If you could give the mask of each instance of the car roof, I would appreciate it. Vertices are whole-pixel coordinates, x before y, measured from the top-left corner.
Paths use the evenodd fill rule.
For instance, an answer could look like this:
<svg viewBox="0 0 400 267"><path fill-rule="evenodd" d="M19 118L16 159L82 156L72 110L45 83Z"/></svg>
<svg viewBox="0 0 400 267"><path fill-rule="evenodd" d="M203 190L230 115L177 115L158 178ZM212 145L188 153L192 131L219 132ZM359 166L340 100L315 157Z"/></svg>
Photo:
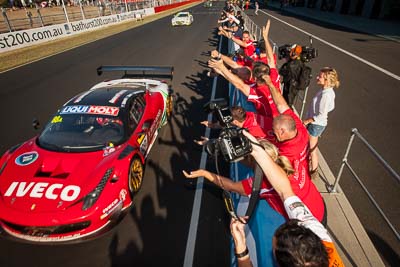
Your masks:
<svg viewBox="0 0 400 267"><path fill-rule="evenodd" d="M183 14L184 15L190 15L190 12L178 12L177 15Z"/></svg>
<svg viewBox="0 0 400 267"><path fill-rule="evenodd" d="M145 86L139 86L135 88L119 87L104 87L90 90L82 93L76 96L67 102L64 106L71 105L90 105L113 106L124 107L126 102L133 94L137 94L145 91Z"/></svg>

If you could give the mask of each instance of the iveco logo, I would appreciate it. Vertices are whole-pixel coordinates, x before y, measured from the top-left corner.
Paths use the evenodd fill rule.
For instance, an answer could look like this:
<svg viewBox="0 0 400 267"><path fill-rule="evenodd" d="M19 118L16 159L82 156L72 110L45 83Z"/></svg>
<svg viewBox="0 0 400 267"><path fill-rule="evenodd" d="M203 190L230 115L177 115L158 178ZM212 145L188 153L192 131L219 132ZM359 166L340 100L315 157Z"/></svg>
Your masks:
<svg viewBox="0 0 400 267"><path fill-rule="evenodd" d="M22 154L15 159L15 162L17 165L24 166L28 165L34 162L39 156L37 152L35 151L31 152L29 152Z"/></svg>

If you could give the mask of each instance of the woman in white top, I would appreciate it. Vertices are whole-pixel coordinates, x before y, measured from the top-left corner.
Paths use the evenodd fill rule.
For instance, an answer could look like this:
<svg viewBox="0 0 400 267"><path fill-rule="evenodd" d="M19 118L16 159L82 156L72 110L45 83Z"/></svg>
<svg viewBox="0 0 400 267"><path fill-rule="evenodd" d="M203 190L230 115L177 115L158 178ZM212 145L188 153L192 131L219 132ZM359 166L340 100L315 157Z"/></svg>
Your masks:
<svg viewBox="0 0 400 267"><path fill-rule="evenodd" d="M307 115L307 119L302 122L306 125L310 136L311 162L311 174L316 173L318 166L318 156L316 150L318 143L318 139L326 128L328 119L328 113L334 109L335 105L334 101L335 99L335 95L334 88L338 88L340 84L339 80L338 75L335 69L329 67L325 67L320 70L319 76L318 74L317 79L317 84L321 86L321 89L317 92L312 101L309 109Z"/></svg>

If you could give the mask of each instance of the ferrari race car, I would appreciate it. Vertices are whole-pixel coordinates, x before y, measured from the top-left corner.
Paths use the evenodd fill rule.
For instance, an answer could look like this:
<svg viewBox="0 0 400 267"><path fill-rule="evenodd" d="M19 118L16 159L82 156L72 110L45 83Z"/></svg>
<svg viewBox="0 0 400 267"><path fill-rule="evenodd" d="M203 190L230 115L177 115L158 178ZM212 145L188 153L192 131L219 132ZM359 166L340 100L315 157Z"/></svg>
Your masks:
<svg viewBox="0 0 400 267"><path fill-rule="evenodd" d="M97 69L99 75L104 71L122 71L126 74L120 79L105 81L97 84L89 90L74 97L63 105L50 120L39 135L6 151L0 160L0 226L6 236L30 242L66 242L94 237L104 232L121 219L133 202L134 197L141 187L144 174L145 160L158 134L159 129L167 123L172 111L172 95L170 85L156 78L172 79L173 67L104 66Z"/></svg>
<svg viewBox="0 0 400 267"><path fill-rule="evenodd" d="M176 14L175 14L171 21L173 27L174 26L187 25L191 25L193 22L193 17L191 13L189 12L180 12Z"/></svg>

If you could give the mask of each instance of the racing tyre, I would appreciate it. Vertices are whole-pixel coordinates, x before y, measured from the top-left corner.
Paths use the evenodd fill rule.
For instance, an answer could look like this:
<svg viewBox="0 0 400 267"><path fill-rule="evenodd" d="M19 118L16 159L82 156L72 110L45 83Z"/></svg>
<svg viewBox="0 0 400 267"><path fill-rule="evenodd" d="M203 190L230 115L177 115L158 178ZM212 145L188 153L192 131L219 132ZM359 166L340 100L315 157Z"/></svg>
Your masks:
<svg viewBox="0 0 400 267"><path fill-rule="evenodd" d="M167 96L166 107L166 112L167 120L170 121L172 117L173 111L174 99L172 93L169 93L168 98Z"/></svg>
<svg viewBox="0 0 400 267"><path fill-rule="evenodd" d="M144 175L144 166L141 160L138 156L134 156L132 160L130 165L128 181L129 185L129 190L133 198L134 194L138 192L141 187Z"/></svg>

